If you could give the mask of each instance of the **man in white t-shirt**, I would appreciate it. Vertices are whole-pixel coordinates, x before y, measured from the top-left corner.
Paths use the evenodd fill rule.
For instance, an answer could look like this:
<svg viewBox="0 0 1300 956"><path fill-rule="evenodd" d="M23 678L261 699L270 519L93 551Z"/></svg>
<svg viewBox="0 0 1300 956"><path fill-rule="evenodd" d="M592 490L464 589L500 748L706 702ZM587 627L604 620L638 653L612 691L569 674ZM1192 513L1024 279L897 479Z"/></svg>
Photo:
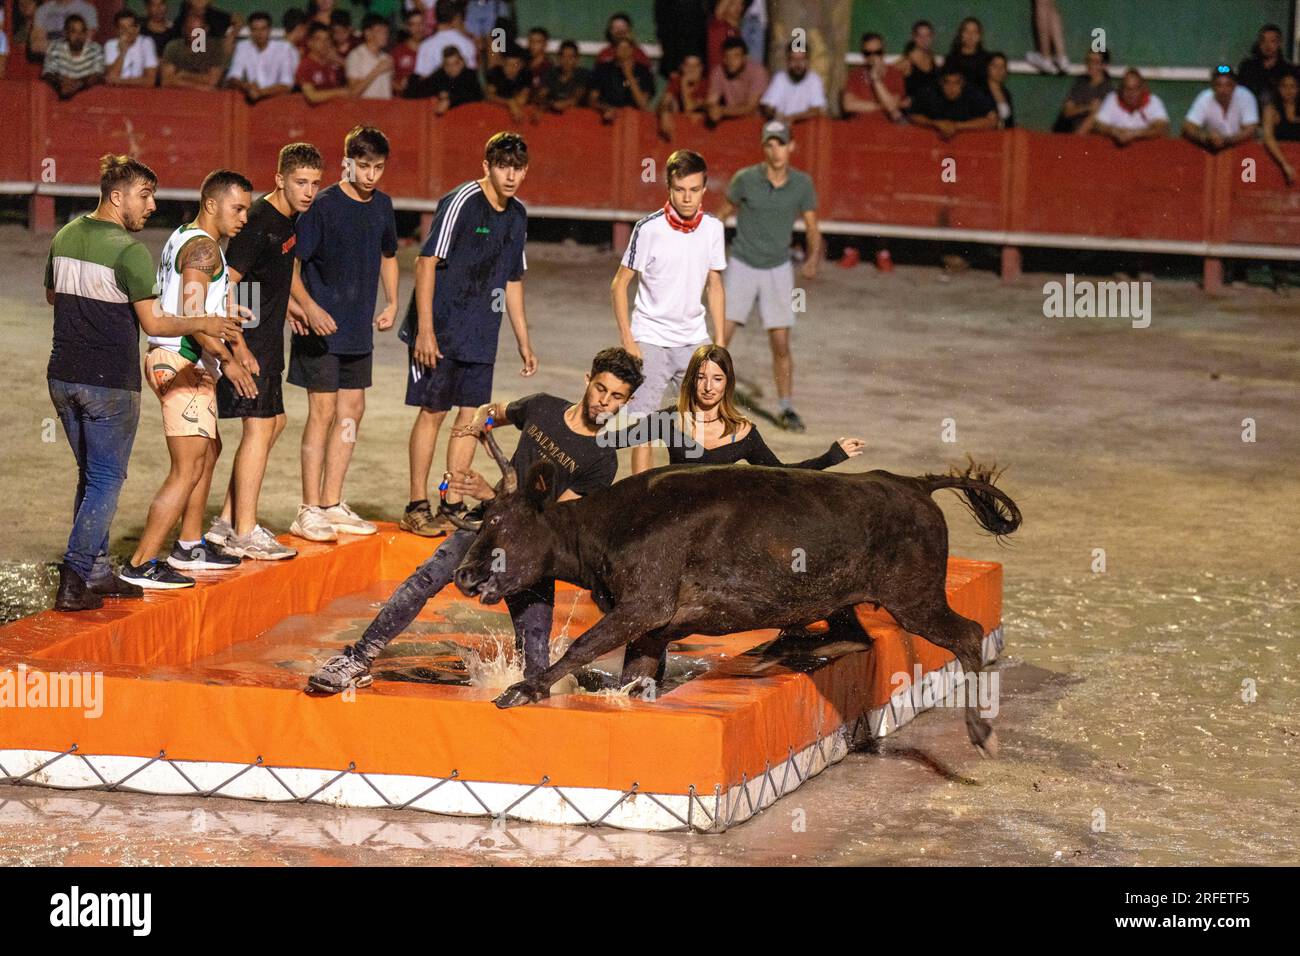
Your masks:
<svg viewBox="0 0 1300 956"><path fill-rule="evenodd" d="M417 53L415 75L426 77L432 75L442 64L444 50L450 45L458 48L471 70L477 70L477 46L474 40L462 30L463 18L458 6L449 0L439 0L435 8L438 21L436 31L422 42Z"/></svg>
<svg viewBox="0 0 1300 956"><path fill-rule="evenodd" d="M1199 93L1185 117L1182 130L1184 136L1192 142L1214 152L1254 138L1259 122L1258 104L1254 95L1250 90L1238 84L1236 75L1228 65L1221 65L1211 74L1211 86Z"/></svg>
<svg viewBox="0 0 1300 956"><path fill-rule="evenodd" d="M105 42L104 51L106 68L105 81L108 85L154 87L156 83L158 64L156 49L152 37L141 36L139 17L129 9L122 9L115 16L117 36Z"/></svg>
<svg viewBox="0 0 1300 956"><path fill-rule="evenodd" d="M624 349L642 360L645 380L627 407L629 417L635 420L660 409L666 387L672 386L674 403L692 354L701 344L723 343L725 331L725 294L721 275L726 266L723 222L702 210L707 181L707 165L701 155L686 148L671 153L665 168L669 197L663 208L641 219L635 226L611 288L613 310ZM651 467L652 452L648 443L632 447L632 472L638 473ZM628 290L634 276L638 279L635 301L629 321ZM707 294L708 325L701 293Z"/></svg>
<svg viewBox="0 0 1300 956"><path fill-rule="evenodd" d="M768 119L779 118L788 123L792 123L826 114L827 102L823 81L819 74L810 71L807 51L796 51L792 45L787 52L787 70L774 74L767 89L760 100L760 109Z"/></svg>
<svg viewBox="0 0 1300 956"><path fill-rule="evenodd" d="M259 12L251 15L248 20L249 38L239 41L235 48L226 77L226 85L243 92L249 103L292 92L295 74L300 58L298 52L289 41L271 38L272 21L268 14Z"/></svg>
<svg viewBox="0 0 1300 956"><path fill-rule="evenodd" d="M345 75L354 96L365 99L389 99L393 97L392 83L395 60L384 50L388 47L390 28L387 20L379 14L366 14L362 26L363 42L350 51L345 60Z"/></svg>
<svg viewBox="0 0 1300 956"><path fill-rule="evenodd" d="M1169 124L1168 114L1161 99L1149 90L1138 69L1130 68L1124 74L1119 90L1109 93L1096 113L1085 120L1079 129L1079 133L1096 132L1111 138L1119 147L1138 140L1166 136Z"/></svg>

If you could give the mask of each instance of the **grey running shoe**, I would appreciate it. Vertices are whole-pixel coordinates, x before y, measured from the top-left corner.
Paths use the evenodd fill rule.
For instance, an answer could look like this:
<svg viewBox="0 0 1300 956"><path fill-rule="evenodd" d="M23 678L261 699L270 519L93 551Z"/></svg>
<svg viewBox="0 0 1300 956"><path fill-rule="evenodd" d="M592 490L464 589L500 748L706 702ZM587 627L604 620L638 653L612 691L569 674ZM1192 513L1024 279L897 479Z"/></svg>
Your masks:
<svg viewBox="0 0 1300 956"><path fill-rule="evenodd" d="M430 504L426 502L413 510L405 511L399 522L399 528L408 532L427 537L434 537L445 533L445 529L433 514Z"/></svg>
<svg viewBox="0 0 1300 956"><path fill-rule="evenodd" d="M176 569L192 571L223 571L238 567L241 562L240 557L223 553L204 538L191 548L183 548L178 540L167 560L167 564Z"/></svg>
<svg viewBox="0 0 1300 956"><path fill-rule="evenodd" d="M290 533L310 541L324 542L337 540L337 533L332 525L320 507L303 504L290 528Z"/></svg>
<svg viewBox="0 0 1300 956"><path fill-rule="evenodd" d="M347 647L343 654L331 658L308 678L308 690L331 694L343 692L351 687L364 688L373 683L369 662L355 655L352 647Z"/></svg>
<svg viewBox="0 0 1300 956"><path fill-rule="evenodd" d="M243 558L268 561L283 560L295 557L298 552L294 549L280 544L272 533L257 524L247 536L232 535L225 547L228 553Z"/></svg>
<svg viewBox="0 0 1300 956"><path fill-rule="evenodd" d="M376 533L377 529L376 525L360 517L344 501L336 505L322 511L325 518L331 525L336 533L342 533L358 535L368 535Z"/></svg>
<svg viewBox="0 0 1300 956"><path fill-rule="evenodd" d="M781 428L791 431L802 432L806 431L806 426L798 414L792 409L788 409L781 412L778 419L778 423Z"/></svg>
<svg viewBox="0 0 1300 956"><path fill-rule="evenodd" d="M213 521L205 537L207 541L219 547L226 547L229 539L235 537L235 532L231 523L218 515Z"/></svg>
<svg viewBox="0 0 1300 956"><path fill-rule="evenodd" d="M196 586L194 580L173 570L167 563L152 559L139 566L134 566L126 562L120 575L121 579L144 589L178 589Z"/></svg>

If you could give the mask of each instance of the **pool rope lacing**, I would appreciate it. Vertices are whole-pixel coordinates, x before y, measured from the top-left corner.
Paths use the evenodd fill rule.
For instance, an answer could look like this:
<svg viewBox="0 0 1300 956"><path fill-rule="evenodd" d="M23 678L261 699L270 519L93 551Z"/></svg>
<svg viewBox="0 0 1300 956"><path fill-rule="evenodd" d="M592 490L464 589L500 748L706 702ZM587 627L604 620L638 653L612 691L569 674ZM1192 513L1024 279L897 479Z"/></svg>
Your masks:
<svg viewBox="0 0 1300 956"><path fill-rule="evenodd" d="M676 826L654 828L659 832L723 832L735 823L743 803L748 812L739 818L742 823L863 744L869 744L897 730L923 710L915 702L927 683L942 682L961 669L955 660L925 675L921 682L899 689L887 703L824 735L819 729L815 741L797 753L788 745L786 758L775 768L782 777L778 786L769 760L761 773L742 773L740 781L724 791L719 783L712 788L712 812L697 786L691 783L686 794L655 794L642 790L635 780L599 815L586 814L569 795L547 775L497 811L474 788L491 782L463 780L456 768L443 778L426 778L435 782L404 802L393 802L366 773L358 771L353 761L339 771L281 767L281 771L309 769L334 775L307 794L299 794L260 756L212 788L202 789L182 768L181 763L204 763L170 759L162 749L152 758L136 757L143 762L117 780L109 781L91 759L94 755L83 754L76 743L16 777L0 762L0 785L160 795L160 791L125 786L133 778L155 764L168 765L197 796L260 800L222 791L254 768L266 771L287 794L288 800L264 799L259 802L331 803L315 798L346 777L359 777L383 802L374 808L405 810L448 784L459 784L483 810L482 814L435 810L440 815L510 819L513 810L540 790L552 791L580 818L578 822L566 821L567 825L592 827L620 825L606 822L628 799L646 798L676 822ZM31 779L68 756L82 761L98 781L99 785L64 785ZM984 661L996 659L1003 646L1001 626L984 637ZM678 801L686 796L685 817L661 798L670 796ZM524 824L539 821L517 814L513 817ZM754 781L760 782L756 796L752 793ZM802 771L798 760L806 755Z"/></svg>

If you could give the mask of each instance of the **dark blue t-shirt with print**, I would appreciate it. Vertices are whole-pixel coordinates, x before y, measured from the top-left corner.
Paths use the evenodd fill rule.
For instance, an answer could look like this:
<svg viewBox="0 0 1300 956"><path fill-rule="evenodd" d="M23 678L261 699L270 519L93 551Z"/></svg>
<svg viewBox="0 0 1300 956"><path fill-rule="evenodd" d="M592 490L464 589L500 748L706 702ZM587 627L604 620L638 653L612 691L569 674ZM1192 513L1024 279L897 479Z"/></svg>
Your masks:
<svg viewBox="0 0 1300 956"><path fill-rule="evenodd" d="M476 180L458 186L439 200L433 225L421 251L422 257L438 256L433 306L434 330L441 355L464 362L495 363L502 316L505 311L505 289L507 282L522 280L526 269L525 244L528 218L523 204L512 197L502 211L496 211ZM405 343L413 343L418 326L414 293L399 335Z"/></svg>
<svg viewBox="0 0 1300 956"><path fill-rule="evenodd" d="M373 351L373 326L382 258L397 254L397 234L391 198L376 189L368 203L350 198L338 183L321 190L309 208L297 219L295 254L300 261L303 283L315 302L332 316L338 330L324 337L330 354L363 355Z"/></svg>

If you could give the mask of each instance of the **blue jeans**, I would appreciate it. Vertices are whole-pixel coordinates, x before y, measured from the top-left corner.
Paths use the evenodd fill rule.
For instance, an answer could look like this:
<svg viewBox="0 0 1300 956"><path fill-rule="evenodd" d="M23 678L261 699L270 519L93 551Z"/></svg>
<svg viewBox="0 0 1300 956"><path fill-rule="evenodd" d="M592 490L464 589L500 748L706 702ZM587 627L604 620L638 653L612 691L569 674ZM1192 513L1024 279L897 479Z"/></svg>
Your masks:
<svg viewBox="0 0 1300 956"><path fill-rule="evenodd" d="M452 582L454 573L476 538L476 532L457 529L396 590L352 649L356 655L370 662L374 661L391 641L409 627L428 600ZM524 674L529 678L549 666L549 648L554 606L554 579L544 579L528 590L505 598L516 632L516 647L524 651Z"/></svg>
<svg viewBox="0 0 1300 956"><path fill-rule="evenodd" d="M127 465L134 442L140 411L140 392L130 390L64 382L50 379L48 385L50 396L78 465L78 476L73 523L64 562L88 583L112 575L108 559L108 539L121 488L127 476Z"/></svg>

